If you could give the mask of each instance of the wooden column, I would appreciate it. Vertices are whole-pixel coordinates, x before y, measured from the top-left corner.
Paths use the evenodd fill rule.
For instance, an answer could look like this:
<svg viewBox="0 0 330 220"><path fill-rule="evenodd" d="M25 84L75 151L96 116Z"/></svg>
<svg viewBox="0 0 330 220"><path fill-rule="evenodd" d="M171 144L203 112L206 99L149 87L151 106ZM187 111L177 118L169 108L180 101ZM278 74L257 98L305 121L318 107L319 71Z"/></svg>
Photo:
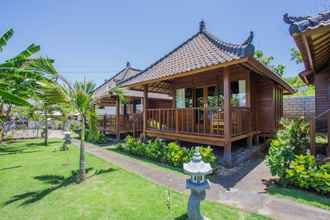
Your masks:
<svg viewBox="0 0 330 220"><path fill-rule="evenodd" d="M120 121L119 123L120 115L120 102L119 97L116 97L116 138L118 142L120 139L120 129L119 125Z"/></svg>
<svg viewBox="0 0 330 220"><path fill-rule="evenodd" d="M326 153L327 156L330 156L330 110L327 114L327 122L328 130L327 128L328 143Z"/></svg>
<svg viewBox="0 0 330 220"><path fill-rule="evenodd" d="M144 89L143 106L143 137L145 140L146 136L147 122L147 115L148 99L148 85L144 85Z"/></svg>
<svg viewBox="0 0 330 220"><path fill-rule="evenodd" d="M232 133L231 106L230 100L231 98L231 90L230 73L228 69L224 67L224 137L225 141L224 152L224 161L227 165L231 166L231 137Z"/></svg>
<svg viewBox="0 0 330 220"><path fill-rule="evenodd" d="M310 124L310 151L312 155L316 155L316 151L315 136L315 119L313 119L315 118L311 119Z"/></svg>
<svg viewBox="0 0 330 220"><path fill-rule="evenodd" d="M246 100L247 107L249 108L248 128L248 129L249 134L252 130L252 103L251 99L252 95L251 82L251 72L249 71L247 71L246 76L246 91L247 95ZM253 135L250 135L247 139L247 144L250 148L253 144Z"/></svg>

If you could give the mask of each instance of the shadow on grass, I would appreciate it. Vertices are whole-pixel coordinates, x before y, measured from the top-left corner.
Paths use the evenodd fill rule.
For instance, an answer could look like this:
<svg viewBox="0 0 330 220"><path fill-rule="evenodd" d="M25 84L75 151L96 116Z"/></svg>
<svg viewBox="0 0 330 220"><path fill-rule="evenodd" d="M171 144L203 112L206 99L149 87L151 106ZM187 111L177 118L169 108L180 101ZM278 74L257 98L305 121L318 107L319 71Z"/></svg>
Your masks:
<svg viewBox="0 0 330 220"><path fill-rule="evenodd" d="M24 206L38 201L42 199L51 193L61 188L66 187L77 182L79 171L74 170L76 171L71 171L71 175L67 177L62 176L58 175L49 175L35 176L34 179L38 180L51 186L47 188L42 190L41 190L14 195L10 200L6 201L3 205L4 206L20 201L22 201L21 205L19 206ZM96 171L91 175L86 178L90 178L93 176L105 174L107 173L116 171L116 169L112 168L107 169L94 170ZM86 170L87 174L94 169L93 168L89 168L87 169Z"/></svg>
<svg viewBox="0 0 330 220"><path fill-rule="evenodd" d="M161 167L174 171L178 172L183 174L183 169L177 168L166 164L149 159L141 157L142 156L137 156L129 153L123 150L116 148L107 148L108 151L112 151L129 157L142 161L147 163Z"/></svg>
<svg viewBox="0 0 330 220"><path fill-rule="evenodd" d="M47 147L52 144L61 143L62 143L61 141L57 140L49 140L48 142L48 146L45 145L43 141L39 141L36 143L31 143L33 142L27 143L26 142L26 146L29 147L33 147L42 146Z"/></svg>
<svg viewBox="0 0 330 220"><path fill-rule="evenodd" d="M184 215L179 216L173 219L176 220L187 220L188 219L188 215L186 214L182 214Z"/></svg>
<svg viewBox="0 0 330 220"><path fill-rule="evenodd" d="M21 165L17 165L17 166L6 167L4 168L0 168L0 171L11 170L9 169L14 169L22 167Z"/></svg>
<svg viewBox="0 0 330 220"><path fill-rule="evenodd" d="M31 153L38 152L41 150L31 150L27 147L26 146L22 147L10 147L6 146L4 147L0 147L0 156L3 155L7 155L14 154Z"/></svg>

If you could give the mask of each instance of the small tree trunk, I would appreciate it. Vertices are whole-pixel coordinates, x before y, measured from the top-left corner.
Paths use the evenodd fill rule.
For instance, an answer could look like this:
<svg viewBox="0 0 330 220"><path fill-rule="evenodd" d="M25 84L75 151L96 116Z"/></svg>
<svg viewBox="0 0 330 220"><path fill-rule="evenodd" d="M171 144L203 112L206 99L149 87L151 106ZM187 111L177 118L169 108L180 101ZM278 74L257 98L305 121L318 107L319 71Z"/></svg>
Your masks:
<svg viewBox="0 0 330 220"><path fill-rule="evenodd" d="M48 114L47 110L44 111L45 117L45 127L44 142L45 146L48 146Z"/></svg>
<svg viewBox="0 0 330 220"><path fill-rule="evenodd" d="M85 165L86 165L85 158L85 118L82 114L81 119L81 126L80 149L80 162L79 181L82 182L85 180L86 176Z"/></svg>

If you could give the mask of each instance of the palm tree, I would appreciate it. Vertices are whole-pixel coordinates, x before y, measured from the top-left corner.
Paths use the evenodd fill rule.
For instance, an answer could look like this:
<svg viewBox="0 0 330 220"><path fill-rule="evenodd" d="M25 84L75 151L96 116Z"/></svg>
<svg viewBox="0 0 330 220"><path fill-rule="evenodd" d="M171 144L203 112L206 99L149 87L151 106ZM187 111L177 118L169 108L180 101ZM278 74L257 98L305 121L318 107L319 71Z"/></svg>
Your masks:
<svg viewBox="0 0 330 220"><path fill-rule="evenodd" d="M109 94L114 96L118 96L117 97L120 103L127 103L127 97L125 95L124 89L122 87L118 86L115 86L117 87L112 87L114 88L110 89Z"/></svg>
<svg viewBox="0 0 330 220"><path fill-rule="evenodd" d="M80 134L80 151L79 174L79 180L80 182L84 181L86 177L85 146L85 127L88 115L93 109L94 104L93 100L93 96L96 85L91 82L76 82L73 86L62 76L58 73L52 64L49 59L44 59L40 58L30 63L30 67L41 72L45 75L56 76L55 78L61 80L64 84L57 82L46 80L41 83L39 89L40 93L39 96L43 102L45 107L50 107L54 105L61 103L67 108L71 107L72 111L78 111L81 121L80 126L81 133Z"/></svg>
<svg viewBox="0 0 330 220"><path fill-rule="evenodd" d="M37 89L36 102L34 106L35 110L37 110L43 112L43 116L45 129L44 132L44 143L46 147L48 144L48 119L53 116L55 112L64 112L69 106L70 100L62 86L57 83L56 81L45 80L38 83L36 89Z"/></svg>
<svg viewBox="0 0 330 220"><path fill-rule="evenodd" d="M93 102L93 96L96 85L94 83L85 81L83 82L75 82L72 89L70 91L71 102L79 113L80 119L81 119L80 128L81 131L80 136L80 158L79 181L81 182L85 180L86 176L86 170L85 165L86 167L85 156L85 127L87 116L90 111L92 111L94 103Z"/></svg>

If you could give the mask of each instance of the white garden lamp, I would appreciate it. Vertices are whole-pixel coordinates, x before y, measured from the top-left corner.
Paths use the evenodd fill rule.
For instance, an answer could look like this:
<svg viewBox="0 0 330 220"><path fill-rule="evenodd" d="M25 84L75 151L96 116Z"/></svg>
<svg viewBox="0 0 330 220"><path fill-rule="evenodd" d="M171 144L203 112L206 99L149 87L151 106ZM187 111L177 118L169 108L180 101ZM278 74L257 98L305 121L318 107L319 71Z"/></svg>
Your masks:
<svg viewBox="0 0 330 220"><path fill-rule="evenodd" d="M192 160L188 163L184 163L183 167L185 174L190 175L190 179L187 179L186 184L186 188L191 190L191 192L188 203L188 212L187 212L189 220L206 220L207 218L202 216L200 212L200 202L205 199L206 194L205 190L209 188L209 183L205 175L212 174L212 169L210 164L202 161L202 157L197 146Z"/></svg>

